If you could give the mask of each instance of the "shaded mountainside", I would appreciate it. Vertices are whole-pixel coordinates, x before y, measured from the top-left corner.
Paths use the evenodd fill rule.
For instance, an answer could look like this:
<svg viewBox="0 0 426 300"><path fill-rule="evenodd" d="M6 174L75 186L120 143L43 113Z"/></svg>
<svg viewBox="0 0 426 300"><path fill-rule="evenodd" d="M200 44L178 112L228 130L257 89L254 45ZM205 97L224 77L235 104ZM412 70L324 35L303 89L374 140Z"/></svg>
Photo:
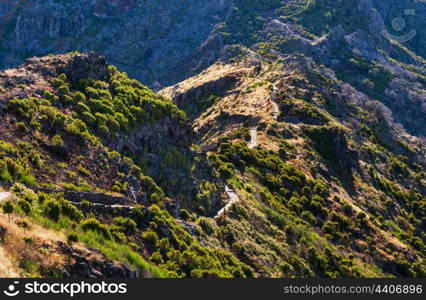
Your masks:
<svg viewBox="0 0 426 300"><path fill-rule="evenodd" d="M262 56L243 49L247 56L239 62L219 62L195 77L159 92L172 98L194 117L194 128L202 143L201 148L209 153L209 159L228 184L238 190L241 201L232 210L230 217L222 221L215 237L236 251L252 266L263 271L265 276L314 276L383 276L379 273L401 272L400 255L411 261L410 266L423 266L424 245L425 151L424 140L412 136L394 122L391 112L384 105L348 84L338 80L331 70L300 54L279 55L273 50L261 50ZM351 267L346 270L340 262L326 264L325 260L339 260L341 252L350 254ZM305 270L295 257L296 252L313 264ZM250 149L251 129L257 127L257 147ZM366 262L380 266L381 271L375 274L376 269L366 266ZM279 107L279 115L275 114L274 103ZM275 267L278 260L285 271ZM226 237L220 236L225 227Z"/></svg>
<svg viewBox="0 0 426 300"><path fill-rule="evenodd" d="M253 276L253 271L224 250L204 248L163 208L168 208L171 214L178 214L181 206L207 214L219 204L221 181L207 165L206 158L191 148L193 134L182 112L169 100L154 94L147 88L111 66L107 66L104 59L97 55L72 54L32 59L17 69L11 69L0 73L1 90L0 155L0 178L5 189L12 191L11 201L7 204L19 217L13 217L15 224L26 224L31 227L40 225L68 236L68 243L80 241L85 246L99 249L109 258L126 264L139 275L160 277L199 276L211 273L221 277L242 276ZM30 235L27 249L22 245L22 251L31 252L29 257L11 251L6 255L17 263L18 274L25 276L51 276L57 266L44 264L32 241L37 238ZM152 261L163 264L163 259L158 258L160 246L164 254L171 253L160 270L144 260L152 256ZM183 254L194 258L199 263L180 261ZM14 232L6 228L5 249ZM98 276L112 277L97 269ZM76 272L70 276L90 276ZM191 200L195 197L199 200L195 204ZM59 275L68 272L66 267ZM3 206L4 213L9 210Z"/></svg>
<svg viewBox="0 0 426 300"><path fill-rule="evenodd" d="M110 63L118 66L143 82L153 85L158 81L163 85L175 82L176 78L170 69L179 66L184 58L194 53L208 38L215 24L221 23L229 11L229 1L194 0L190 1L169 0L165 1L146 0L86 1L81 0L65 1L50 1L42 0L34 1L18 0L18 1L0 1L0 17L3 21L0 26L1 38L0 54L1 52L0 67L9 67L19 65L29 56L39 56L51 53L64 53L77 50L82 52L95 51L104 54Z"/></svg>
<svg viewBox="0 0 426 300"><path fill-rule="evenodd" d="M192 78L160 91L187 112L204 151L208 152L210 161L230 186L239 191L240 204L235 205L230 217L221 223L217 233L209 242L219 239L264 276L380 276L380 272L397 274L402 271L401 255L412 262L407 265L419 267L417 275L423 274L424 263L425 137L425 72L424 49L414 42L405 45L418 54L383 36L389 14L382 14L383 7L375 7L374 1L347 1L338 6L331 1L309 1L308 6L296 5L298 1L289 1L283 10L279 1L251 3L232 16L222 29L229 43L241 43L246 46L226 46L218 53L219 61ZM348 270L340 261L339 251L350 254L351 265ZM295 253L306 259L311 266L305 269L296 257ZM263 17L251 23L249 11L254 15L259 12ZM422 15L424 3L416 3L413 8ZM417 41L424 39L423 27L419 27ZM413 269L407 268L404 276L414 276ZM374 269L364 263L377 265L381 270ZM224 226L227 237L220 236ZM417 14L417 25L422 22ZM253 129L256 139L253 143Z"/></svg>
<svg viewBox="0 0 426 300"><path fill-rule="evenodd" d="M304 27L306 34L321 36L327 33L332 28L342 24L348 33L361 29L365 30L375 38L385 41L381 33L384 29L396 37L404 36L414 30L418 33L415 38L404 41L403 45L425 59L425 26L424 21L425 5L424 1L405 0L380 1L368 0L333 1L325 0L277 0L271 1L239 0L235 1L227 0L180 1L122 0L109 1L103 0L90 1L74 0L70 1L40 0L34 1L17 0L0 2L0 36L0 67L7 68L17 66L30 56L40 56L52 53L64 53L77 50L82 52L95 51L104 54L108 61L151 87L159 87L173 84L200 71L217 60L219 52L224 45L242 43L247 46L252 46L265 36L264 27L274 18L281 18ZM399 20L399 26L393 24L395 18L404 18L403 23ZM392 57L400 55L399 51L392 51ZM415 12L405 16L405 11Z"/></svg>
<svg viewBox="0 0 426 300"><path fill-rule="evenodd" d="M264 1L186 1L181 7L174 1L46 1L0 2L5 44L1 42L2 66L16 65L27 56L59 52L95 50L104 55L72 53L27 59L23 65L0 72L0 182L8 196L3 202L0 248L6 255L7 275L116 277L125 274L130 277L425 277L426 146L425 141L426 66L424 50L424 1L394 0L386 7L378 0L346 1L312 0ZM41 243L49 243L48 251L60 253L58 260L43 263L44 252L36 250ZM407 33L415 27L416 37L400 42L385 35ZM7 243L13 239L28 256L16 257ZM397 16L407 17L406 31L389 29L396 25ZM33 230L23 237L21 227L46 229L46 236L37 236ZM81 265L78 257L87 251L92 259ZM98 267L104 260L115 272ZM132 77L155 88L155 93Z"/></svg>
<svg viewBox="0 0 426 300"><path fill-rule="evenodd" d="M326 0L250 1L187 1L177 3L173 0L160 2L135 0L107 1L24 1L0 2L0 11L3 21L0 26L2 33L0 52L0 67L4 68L19 65L29 56L37 56L78 50L84 52L95 51L104 55L108 61L157 91L199 73L220 59L224 48L237 44L241 44L250 48L267 45L282 53L303 53L332 69L338 78L360 89L374 84L375 89L367 89L370 98L378 99L391 109L397 122L401 123L412 134L424 136L424 94L420 92L422 86L415 86L416 81L423 85L425 81L425 31L424 17L426 6L425 1L393 0L384 5L382 1L367 0L333 1ZM408 84L413 93L403 88Z"/></svg>

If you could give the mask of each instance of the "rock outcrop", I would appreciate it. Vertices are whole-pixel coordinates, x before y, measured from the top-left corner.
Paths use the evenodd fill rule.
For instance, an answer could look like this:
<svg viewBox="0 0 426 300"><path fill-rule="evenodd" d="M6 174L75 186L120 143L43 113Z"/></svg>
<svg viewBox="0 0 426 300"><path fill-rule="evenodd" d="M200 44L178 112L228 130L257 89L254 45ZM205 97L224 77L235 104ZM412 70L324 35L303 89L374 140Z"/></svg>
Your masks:
<svg viewBox="0 0 426 300"><path fill-rule="evenodd" d="M224 21L233 1L223 0L218 1L202 0L179 1L175 0L160 1L152 0L147 1L137 0L98 0L94 1L74 0L72 1L12 1L0 2L0 16L3 20L0 26L1 37L0 68L10 68L21 64L28 54L32 56L42 56L51 53L62 53L78 50L82 52L95 51L104 54L109 61L143 82L152 86L157 82L162 86L181 80L181 70L189 71L187 67L181 67L189 64L191 69L198 69L191 62L190 57L215 48L216 40L208 40L215 25Z"/></svg>
<svg viewBox="0 0 426 300"><path fill-rule="evenodd" d="M57 242L57 252L66 256L69 262L63 272L61 276L71 278L125 278L130 279L142 276L139 273L131 270L125 265L121 263L116 263L106 258L106 256L98 250L94 249L79 249L62 242Z"/></svg>

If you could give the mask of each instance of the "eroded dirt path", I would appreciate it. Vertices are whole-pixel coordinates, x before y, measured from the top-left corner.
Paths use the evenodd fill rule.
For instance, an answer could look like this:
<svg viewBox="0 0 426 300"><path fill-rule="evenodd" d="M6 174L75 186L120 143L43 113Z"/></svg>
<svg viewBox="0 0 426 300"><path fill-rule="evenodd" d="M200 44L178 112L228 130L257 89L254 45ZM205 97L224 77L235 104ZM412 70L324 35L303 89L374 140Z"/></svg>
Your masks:
<svg viewBox="0 0 426 300"><path fill-rule="evenodd" d="M273 90L270 96L270 100L273 106L273 118L276 122L278 119L278 117L280 113L280 109L278 103L277 104L276 99L278 96L278 89L276 85L274 83L273 88Z"/></svg>
<svg viewBox="0 0 426 300"><path fill-rule="evenodd" d="M251 150L252 149L258 146L257 132L257 128L250 128L250 134L251 138L250 142L248 146Z"/></svg>
<svg viewBox="0 0 426 300"><path fill-rule="evenodd" d="M0 204L8 200L12 197L12 194L9 192L0 192Z"/></svg>
<svg viewBox="0 0 426 300"><path fill-rule="evenodd" d="M233 204L239 201L239 198L237 194L231 189L227 186L225 186L225 191L229 198L229 200L227 204L219 211L215 217L215 219L217 219L221 217Z"/></svg>

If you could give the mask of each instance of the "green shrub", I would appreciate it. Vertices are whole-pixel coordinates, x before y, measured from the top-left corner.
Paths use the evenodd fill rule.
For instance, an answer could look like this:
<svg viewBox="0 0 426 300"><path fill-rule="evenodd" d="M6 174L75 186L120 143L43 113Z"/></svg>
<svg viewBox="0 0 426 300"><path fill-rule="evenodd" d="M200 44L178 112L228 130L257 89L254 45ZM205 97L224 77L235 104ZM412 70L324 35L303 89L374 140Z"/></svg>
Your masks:
<svg viewBox="0 0 426 300"><path fill-rule="evenodd" d="M160 265L164 263L164 261L162 255L158 252L154 252L150 257L150 261L157 265Z"/></svg>
<svg viewBox="0 0 426 300"><path fill-rule="evenodd" d="M287 239L287 241L289 241L293 240L294 237L295 239L296 233L293 227L289 225L287 225L287 227L286 225L284 229Z"/></svg>
<svg viewBox="0 0 426 300"><path fill-rule="evenodd" d="M62 146L64 143L60 135L58 134L57 134L53 136L52 140L52 144L55 146Z"/></svg>
<svg viewBox="0 0 426 300"><path fill-rule="evenodd" d="M190 276L192 278L220 278L229 277L226 275L221 273L220 271L216 270L205 270L195 269L191 271Z"/></svg>
<svg viewBox="0 0 426 300"><path fill-rule="evenodd" d="M68 79L67 80L67 75L63 73L62 73L54 80L62 81L60 82L66 83Z"/></svg>
<svg viewBox="0 0 426 300"><path fill-rule="evenodd" d="M19 183L15 183L10 189L11 192L17 195L21 195L25 191L28 189L23 184Z"/></svg>
<svg viewBox="0 0 426 300"><path fill-rule="evenodd" d="M73 104L74 100L74 98L69 95L65 94L64 93L61 97L62 101L64 105L69 105Z"/></svg>
<svg viewBox="0 0 426 300"><path fill-rule="evenodd" d="M328 198L326 197L330 196L330 190L328 186L322 182L318 181L315 185L313 191L314 189L314 193L319 195L325 198Z"/></svg>
<svg viewBox="0 0 426 300"><path fill-rule="evenodd" d="M222 164L218 169L218 171L220 174L222 178L226 180L232 178L234 175L234 171L231 164Z"/></svg>
<svg viewBox="0 0 426 300"><path fill-rule="evenodd" d="M75 233L70 233L67 238L67 240L69 244L76 243L79 241L78 235Z"/></svg>
<svg viewBox="0 0 426 300"><path fill-rule="evenodd" d="M24 200L30 203L32 203L38 201L38 195L31 189L26 188L23 192L18 195Z"/></svg>
<svg viewBox="0 0 426 300"><path fill-rule="evenodd" d="M51 92L49 91L45 91L43 94L43 98L47 100L52 104L54 105L58 102L59 98L60 97L58 97Z"/></svg>
<svg viewBox="0 0 426 300"><path fill-rule="evenodd" d="M268 208L266 211L266 215L269 221L274 225L281 229L283 229L286 223L284 217L280 214L271 209Z"/></svg>
<svg viewBox="0 0 426 300"><path fill-rule="evenodd" d="M145 220L146 222L146 217L141 206L137 206L132 210L131 214L131 218L139 225L141 225Z"/></svg>
<svg viewBox="0 0 426 300"><path fill-rule="evenodd" d="M316 219L314 215L309 211L304 211L303 213L302 211L301 218L303 219L312 225L316 224Z"/></svg>
<svg viewBox="0 0 426 300"><path fill-rule="evenodd" d="M134 233L137 227L137 225L135 221L129 218L121 217L115 217L113 220L116 225L122 227L126 232L130 233Z"/></svg>
<svg viewBox="0 0 426 300"><path fill-rule="evenodd" d="M158 204L162 201L161 200L160 196L156 193L152 193L150 197L151 201L151 203L156 204Z"/></svg>
<svg viewBox="0 0 426 300"><path fill-rule="evenodd" d="M91 172L82 166L81 165L77 167L78 172L83 175L88 176L92 175L91 174Z"/></svg>
<svg viewBox="0 0 426 300"><path fill-rule="evenodd" d="M111 234L112 238L117 242L123 244L125 244L127 241L126 235L124 233L117 231L112 231Z"/></svg>
<svg viewBox="0 0 426 300"><path fill-rule="evenodd" d="M24 200L19 200L17 204L18 204L18 205L26 215L29 215L31 211L31 204L28 202Z"/></svg>
<svg viewBox="0 0 426 300"><path fill-rule="evenodd" d="M185 209L181 209L180 212L180 217L184 220L186 221L190 219L191 216L189 212L187 212L189 211Z"/></svg>
<svg viewBox="0 0 426 300"><path fill-rule="evenodd" d="M13 180L12 176L9 171L7 163L2 160L0 160L0 180L2 181L11 182Z"/></svg>
<svg viewBox="0 0 426 300"><path fill-rule="evenodd" d="M289 263L285 262L281 263L280 263L279 267L281 271L284 278L288 278L289 277L293 274L294 270L294 268Z"/></svg>
<svg viewBox="0 0 426 300"><path fill-rule="evenodd" d="M159 239L159 238L156 232L152 231L153 230L149 230L143 233L142 234L142 238L145 242L154 247L156 247L158 243Z"/></svg>
<svg viewBox="0 0 426 300"><path fill-rule="evenodd" d="M58 201L53 199L49 199L51 200L46 201L44 205L44 214L49 218L53 220L58 221L60 217L61 213L61 207Z"/></svg>
<svg viewBox="0 0 426 300"><path fill-rule="evenodd" d="M341 214L337 213L333 211L330 215L332 221L338 223L340 228L343 230L349 230L352 225L352 220L345 216Z"/></svg>
<svg viewBox="0 0 426 300"><path fill-rule="evenodd" d="M204 217L200 217L197 221L196 223L200 226L207 235L210 235L214 233L214 226L210 219Z"/></svg>
<svg viewBox="0 0 426 300"><path fill-rule="evenodd" d="M74 101L72 102L77 103L81 102L82 103L86 101L86 95L85 97L84 93L78 91L73 94Z"/></svg>
<svg viewBox="0 0 426 300"><path fill-rule="evenodd" d="M23 133L27 131L27 127L25 123L23 122L18 122L17 124L16 122L16 126L19 131Z"/></svg>
<svg viewBox="0 0 426 300"><path fill-rule="evenodd" d="M8 200L4 202L2 206L3 212L8 215L9 220L10 222L10 216L14 211L15 208L12 202L13 201Z"/></svg>
<svg viewBox="0 0 426 300"><path fill-rule="evenodd" d="M78 102L75 108L75 112L76 111L81 113L88 112L90 113L91 110L90 109L86 104L82 102Z"/></svg>
<svg viewBox="0 0 426 300"><path fill-rule="evenodd" d="M142 174L139 176L139 180L140 178L142 188L148 193L155 193L162 199L160 200L164 200L164 193L161 189L154 181L151 177L146 176Z"/></svg>
<svg viewBox="0 0 426 300"><path fill-rule="evenodd" d="M338 233L339 229L339 223L330 221L328 221L323 225L322 230L324 233L325 234L329 234L333 236L337 233Z"/></svg>
<svg viewBox="0 0 426 300"><path fill-rule="evenodd" d="M82 204L82 208L85 209L89 209L92 205L92 203L86 200L84 200L80 203Z"/></svg>
<svg viewBox="0 0 426 300"><path fill-rule="evenodd" d="M93 116L89 111L85 111L81 113L81 118L86 124L90 125L94 125L96 123L96 119L95 116Z"/></svg>
<svg viewBox="0 0 426 300"><path fill-rule="evenodd" d="M37 180L34 176L30 175L23 175L21 176L20 176L19 180L23 183L24 183L30 186L36 186L37 184Z"/></svg>
<svg viewBox="0 0 426 300"><path fill-rule="evenodd" d="M82 133L87 132L87 128L85 123L82 121L78 119L75 119L68 125L66 129L68 133L74 135L78 136L82 136Z"/></svg>
<svg viewBox="0 0 426 300"><path fill-rule="evenodd" d="M34 241L32 237L24 237L23 239L26 244L33 244Z"/></svg>
<svg viewBox="0 0 426 300"><path fill-rule="evenodd" d="M70 91L69 87L67 86L69 85L61 85L58 89L58 94L62 96L68 94Z"/></svg>
<svg viewBox="0 0 426 300"><path fill-rule="evenodd" d="M81 224L81 228L85 231L92 231L100 233L107 239L111 239L111 233L107 225L103 224L100 223L97 219L92 217L82 221Z"/></svg>
<svg viewBox="0 0 426 300"><path fill-rule="evenodd" d="M77 207L66 200L63 199L61 202L61 211L62 215L63 215L71 219L71 220L79 222L83 217L83 214Z"/></svg>
<svg viewBox="0 0 426 300"><path fill-rule="evenodd" d="M352 216L354 212L353 208L352 207L349 203L345 202L347 203L344 203L343 208L344 211L347 215Z"/></svg>

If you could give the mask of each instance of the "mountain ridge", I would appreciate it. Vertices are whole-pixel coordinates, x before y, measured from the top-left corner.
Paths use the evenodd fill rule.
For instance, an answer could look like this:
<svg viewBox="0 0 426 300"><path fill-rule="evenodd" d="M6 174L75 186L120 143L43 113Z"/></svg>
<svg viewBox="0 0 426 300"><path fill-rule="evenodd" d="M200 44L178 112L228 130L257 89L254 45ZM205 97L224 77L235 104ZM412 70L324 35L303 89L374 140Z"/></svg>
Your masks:
<svg viewBox="0 0 426 300"><path fill-rule="evenodd" d="M26 37L33 55L52 49L70 53L30 58L23 65L0 72L0 182L13 196L0 217L12 216L12 223L57 230L66 237L66 244L98 249L108 261L119 264L143 277L400 277L425 277L425 261L426 154L425 140L426 66L422 44L425 1L395 0L386 7L373 0L351 1L187 1L179 12L175 0L158 3L134 0L92 1L77 8L73 2L39 0L19 10L9 4L0 3L0 13L9 18L9 32L0 50L7 53L1 64L17 63L26 55L12 51L17 44L13 30ZM25 242L36 259L28 266L7 251L7 255L20 263L10 270L25 275L50 276L52 265L43 265L30 242ZM406 33L412 25L418 31L410 41L389 40L383 32L388 26L396 28L388 33ZM117 48L131 59L144 56L135 70L126 62L114 63ZM414 9L417 13L406 15L406 30L398 30L404 9ZM70 26L81 11L90 17L79 23L77 33ZM134 48L128 39L138 39L138 46L151 48L151 53ZM124 32L110 43L101 38L115 35ZM77 52L73 50L98 50L102 54ZM70 42L74 34L82 35L81 41ZM89 29L94 40L81 34ZM5 234L12 238L14 230L8 229Z"/></svg>

